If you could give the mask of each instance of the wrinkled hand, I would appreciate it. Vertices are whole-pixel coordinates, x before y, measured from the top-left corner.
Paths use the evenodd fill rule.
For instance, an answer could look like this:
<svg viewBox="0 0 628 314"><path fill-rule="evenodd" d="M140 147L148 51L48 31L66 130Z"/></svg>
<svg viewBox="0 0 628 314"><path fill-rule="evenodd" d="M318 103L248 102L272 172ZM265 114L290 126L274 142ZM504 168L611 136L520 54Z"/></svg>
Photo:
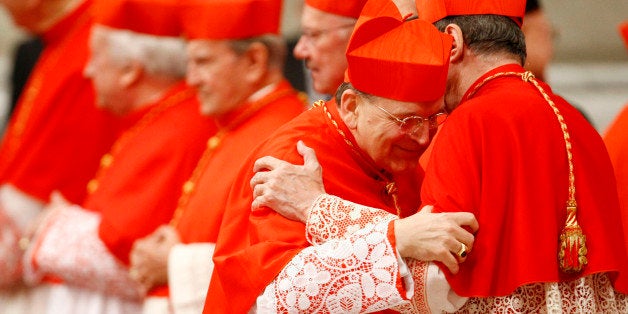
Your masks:
<svg viewBox="0 0 628 314"><path fill-rule="evenodd" d="M269 207L288 219L304 222L307 220L310 207L318 196L325 193L322 177L322 169L318 161L314 150L307 146L300 140L297 144L297 151L304 157L304 165L296 165L268 156L258 159L254 165L255 174L249 183L254 193L254 199L252 205L253 210L262 207Z"/></svg>
<svg viewBox="0 0 628 314"><path fill-rule="evenodd" d="M445 213L431 213L432 207L427 205L419 212L411 216L394 221L395 235L398 249L401 256L412 258L423 261L441 261L455 275L459 269L459 264L467 258L457 256L463 243L466 247L466 254L471 251L474 241L474 234L480 226L472 213L465 212ZM466 230L464 226L470 227L471 232Z"/></svg>
<svg viewBox="0 0 628 314"><path fill-rule="evenodd" d="M155 230L152 234L142 239L135 241L130 254L130 277L139 283L148 291L154 287L167 284L168 282L168 256L173 246L181 242L178 232L171 226L167 225L163 225Z"/></svg>

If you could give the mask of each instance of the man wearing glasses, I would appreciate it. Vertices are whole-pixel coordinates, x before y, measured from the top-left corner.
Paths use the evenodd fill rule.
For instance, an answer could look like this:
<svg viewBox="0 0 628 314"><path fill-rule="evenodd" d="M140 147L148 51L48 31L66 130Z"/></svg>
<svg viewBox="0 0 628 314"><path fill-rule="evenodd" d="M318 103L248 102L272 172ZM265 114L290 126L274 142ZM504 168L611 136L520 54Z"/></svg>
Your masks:
<svg viewBox="0 0 628 314"><path fill-rule="evenodd" d="M299 60L303 60L305 66L308 70L309 80L313 91L325 95L333 95L338 87L343 81L345 71L347 67L347 62L344 54L352 31L356 21L366 0L351 0L338 2L333 0L306 0L301 15L301 36L293 51L294 57Z"/></svg>
<svg viewBox="0 0 628 314"><path fill-rule="evenodd" d="M444 122L443 99L451 39L423 21L403 19L391 1L370 1L364 9L346 53L348 62L347 81L339 87L335 101L317 102L314 107L282 127L253 152L236 179L227 202L214 257L215 267L205 306L205 313L217 313L217 305L228 303L229 308L219 312L244 313L254 308L263 313L331 311L352 312L373 312L401 304L411 306L404 299L413 293L402 257L443 261L455 272L464 258L454 254L463 245L471 249L477 225L474 216L467 213L450 213L443 215L424 213L414 214L419 205L418 190L422 174L418 161L440 123ZM365 241L340 243L326 242L330 251L321 251L306 236L306 225L283 217L267 206L250 210L254 195L261 192L250 188L256 158L269 155L295 163L303 162L295 146L299 140L316 150L324 169L323 178L328 192L345 198L385 209L392 214L387 219L373 220L372 235ZM421 45L424 49L399 49L394 54L383 48L400 45ZM341 281L358 279L356 285L345 281L350 292L330 280L337 277ZM305 271L305 275L286 279L294 272ZM336 295L327 304L327 293ZM294 186L294 193L300 193L301 186ZM376 11L380 16L374 18L368 13ZM357 298L346 301L347 293ZM337 250L336 244L347 250Z"/></svg>
<svg viewBox="0 0 628 314"><path fill-rule="evenodd" d="M301 36L293 51L294 57L299 60L303 60L309 74L309 81L314 92L325 95L334 95L338 86L344 81L344 73L347 67L345 52L351 34L366 0L346 0L342 1L332 0L305 0L301 18ZM416 8L413 1L403 0L393 0L392 2L397 6L402 16L416 15Z"/></svg>

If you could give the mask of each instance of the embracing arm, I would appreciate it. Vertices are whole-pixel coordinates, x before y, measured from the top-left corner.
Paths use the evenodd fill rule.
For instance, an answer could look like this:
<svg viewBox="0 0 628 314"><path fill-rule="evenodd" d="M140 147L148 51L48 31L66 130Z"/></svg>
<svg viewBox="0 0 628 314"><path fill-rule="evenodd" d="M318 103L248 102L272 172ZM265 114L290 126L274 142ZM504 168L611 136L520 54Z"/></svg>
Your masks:
<svg viewBox="0 0 628 314"><path fill-rule="evenodd" d="M434 214L424 210L412 216L401 219L381 209L365 207L325 194L320 177L321 171L313 151L299 142L298 150L304 157L304 166L293 165L271 157L264 157L256 162L256 176L250 181L256 197L253 207L268 206L288 218L306 222L306 237L313 246L303 250L284 269L258 300L257 307L265 309L313 309L323 306L334 313L329 304L342 301L342 305L361 306L353 309L362 311L389 308L394 305L412 307L416 311L428 306L435 310L453 310L460 307L465 300L452 293L442 273L436 265L419 262L413 259L442 261L453 273L458 271L458 263L465 259L454 255L460 251L462 243L471 249L474 236L461 226L470 226L473 231L477 230L477 222L471 213ZM348 278L359 278L370 284L373 277L381 281L374 284L380 288L393 286L397 288L395 293L381 299L373 298L367 289L360 293ZM374 252L380 257L378 267L386 266L386 270L368 264L369 258L358 259ZM382 233L385 239L378 246L371 241L381 238ZM427 280L429 280L430 293L426 292ZM300 187L299 193L292 191L295 186ZM403 302L404 298L412 297L411 302ZM346 266L359 265L364 268L351 268ZM329 289L328 282L334 282L333 289ZM407 258L409 269L401 257ZM418 282L413 286L412 278ZM341 312L347 309L337 308Z"/></svg>
<svg viewBox="0 0 628 314"><path fill-rule="evenodd" d="M356 312L369 312L391 308L405 313L454 311L462 306L467 299L458 296L452 291L439 267L432 263L422 262L415 259L402 259L390 239L395 227L391 216L376 224L370 224L342 239L330 239L326 242L305 248L290 261L257 300L256 306L261 312L312 311L320 311L333 313Z"/></svg>
<svg viewBox="0 0 628 314"><path fill-rule="evenodd" d="M254 192L253 211L262 206L272 209L286 218L306 223L306 236L310 244L320 244L330 239L341 239L360 229L386 219L391 220L399 218L382 209L366 207L325 194L322 178L322 170L312 149L299 142L297 149L304 159L304 165L294 165L279 159L267 156L256 160L254 168L255 174L249 183ZM425 208L419 212L406 218L395 220L395 228L400 231L392 235L402 256L425 261L438 261L443 263L455 274L458 270L458 257L463 260L464 256L457 257L456 253L461 252L462 245L466 246L465 254L472 248L474 237L472 233L478 230L477 220L472 214L463 212L451 213L431 213L429 208ZM467 231L463 226L468 226L472 232Z"/></svg>

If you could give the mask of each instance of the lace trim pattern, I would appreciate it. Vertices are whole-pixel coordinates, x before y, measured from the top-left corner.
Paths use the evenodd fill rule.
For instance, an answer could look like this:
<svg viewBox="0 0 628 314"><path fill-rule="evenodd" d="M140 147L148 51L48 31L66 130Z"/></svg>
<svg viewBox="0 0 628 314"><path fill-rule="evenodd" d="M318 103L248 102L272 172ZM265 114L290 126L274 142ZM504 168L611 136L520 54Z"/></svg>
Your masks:
<svg viewBox="0 0 628 314"><path fill-rule="evenodd" d="M320 195L310 209L309 217L306 223L306 238L311 245L321 244L331 239L342 239L347 237L361 229L377 224L393 220L398 217L383 210L364 206L344 200L336 196L325 194Z"/></svg>
<svg viewBox="0 0 628 314"><path fill-rule="evenodd" d="M505 297L471 298L457 313L628 313L628 296L617 292L613 288L607 274L601 273L566 282L556 283L536 283L520 287L513 293Z"/></svg>
<svg viewBox="0 0 628 314"><path fill-rule="evenodd" d="M45 223L44 227L37 236L33 247L25 254L25 277L31 281L35 281L46 275L55 276L62 279L68 284L98 291L108 295L114 295L130 299L138 299L142 297L139 284L132 280L128 274L128 269L111 254L98 236L98 228L100 221L100 215L84 210L77 206L59 208Z"/></svg>
<svg viewBox="0 0 628 314"><path fill-rule="evenodd" d="M316 313L358 313L378 311L400 304L404 301L396 287L398 272L398 264L394 250L387 238L388 222L374 225L355 232L353 236L339 240L331 240L321 245L311 246L303 250L286 266L258 299L257 306L258 311L265 312L295 313L299 312Z"/></svg>

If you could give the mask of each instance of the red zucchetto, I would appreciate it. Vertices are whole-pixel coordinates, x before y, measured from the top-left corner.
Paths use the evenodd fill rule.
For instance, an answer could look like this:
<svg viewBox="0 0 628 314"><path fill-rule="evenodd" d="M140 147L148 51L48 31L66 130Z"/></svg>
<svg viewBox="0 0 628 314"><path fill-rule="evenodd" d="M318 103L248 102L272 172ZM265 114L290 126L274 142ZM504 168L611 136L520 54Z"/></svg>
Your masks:
<svg viewBox="0 0 628 314"><path fill-rule="evenodd" d="M425 102L437 100L444 94L452 42L452 37L438 31L434 26L425 21L417 19L405 21L393 16L378 16L360 23L356 28L349 43L346 54L348 62L348 77L353 86L363 92L382 97L401 101L414 102Z"/></svg>
<svg viewBox="0 0 628 314"><path fill-rule="evenodd" d="M161 36L176 37L181 35L181 28L176 13L177 0L99 0L94 3L92 10L95 19L95 23L113 28L133 31L139 33Z"/></svg>
<svg viewBox="0 0 628 314"><path fill-rule="evenodd" d="M213 40L232 39L244 39L269 34L279 34L281 17L282 0L183 0L180 5L181 22L183 26L184 36L189 39L209 39Z"/></svg>
<svg viewBox="0 0 628 314"><path fill-rule="evenodd" d="M416 0L416 2L419 18L427 21L433 23L447 16L491 14L507 16L512 18L520 27L525 13L526 0Z"/></svg>
<svg viewBox="0 0 628 314"><path fill-rule="evenodd" d="M337 15L355 18L358 18L363 7L367 1L365 0L306 0L305 4L309 6L320 10L329 13Z"/></svg>

